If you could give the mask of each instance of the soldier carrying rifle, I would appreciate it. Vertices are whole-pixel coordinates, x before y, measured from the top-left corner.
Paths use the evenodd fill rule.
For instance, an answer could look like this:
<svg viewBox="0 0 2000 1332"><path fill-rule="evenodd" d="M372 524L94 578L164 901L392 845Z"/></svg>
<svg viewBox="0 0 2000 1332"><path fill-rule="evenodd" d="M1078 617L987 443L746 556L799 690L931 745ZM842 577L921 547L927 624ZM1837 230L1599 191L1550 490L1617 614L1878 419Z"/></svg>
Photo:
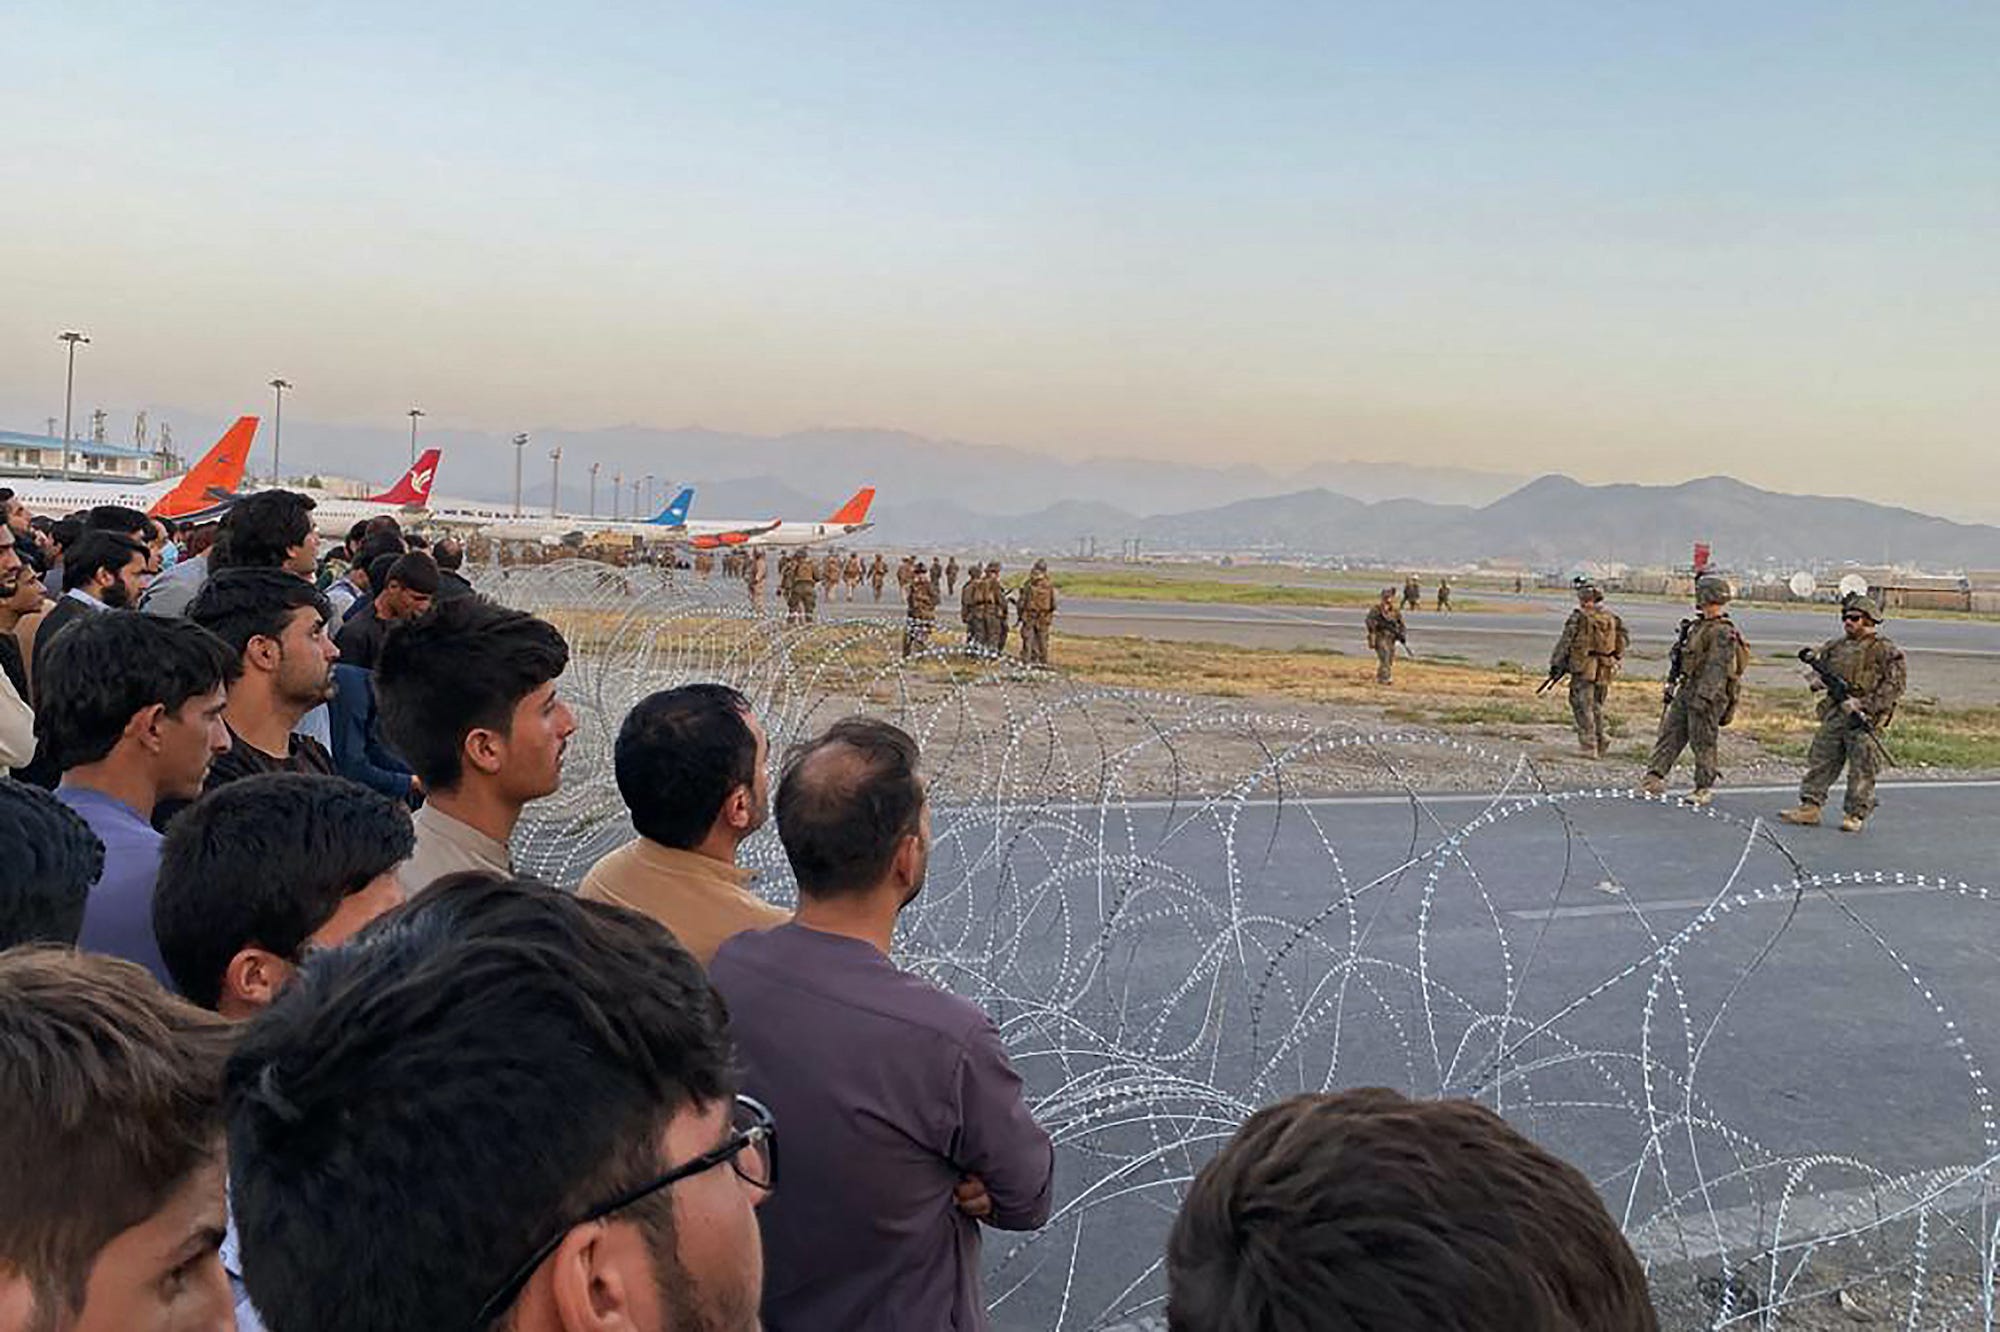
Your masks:
<svg viewBox="0 0 2000 1332"><path fill-rule="evenodd" d="M1395 649L1400 642L1407 650L1407 640L1403 617L1396 604L1396 588L1383 588L1377 604L1368 611L1365 622L1368 646L1375 652L1378 660L1377 683L1392 684Z"/></svg>
<svg viewBox="0 0 2000 1332"><path fill-rule="evenodd" d="M1831 785L1845 766L1847 777L1841 831L1858 833L1875 807L1875 784L1881 764L1890 760L1879 733L1889 725L1906 684L1905 659L1899 647L1878 632L1882 612L1872 598L1856 594L1843 599L1841 613L1843 633L1815 650L1802 649L1798 655L1811 673L1811 689L1823 694L1816 707L1820 725L1809 747L1798 806L1780 812L1781 820L1801 826L1818 826Z"/></svg>
<svg viewBox="0 0 2000 1332"><path fill-rule="evenodd" d="M1740 695L1740 679L1749 662L1751 652L1724 609L1733 594L1727 580L1706 574L1697 579L1695 591L1698 618L1684 620L1670 658L1663 698L1665 703L1652 756L1641 789L1648 795L1664 794L1666 777L1684 749L1693 749L1695 787L1689 799L1697 807L1709 804L1719 777L1719 731L1732 721Z"/></svg>
<svg viewBox="0 0 2000 1332"><path fill-rule="evenodd" d="M1541 693L1566 676L1569 680L1568 695L1581 753L1584 758L1599 759L1608 754L1609 738L1604 708L1611 683L1622 663L1622 657L1629 644L1629 635L1621 618L1604 606L1602 590L1580 575L1572 581L1579 607L1572 611L1551 654L1549 676L1537 692Z"/></svg>

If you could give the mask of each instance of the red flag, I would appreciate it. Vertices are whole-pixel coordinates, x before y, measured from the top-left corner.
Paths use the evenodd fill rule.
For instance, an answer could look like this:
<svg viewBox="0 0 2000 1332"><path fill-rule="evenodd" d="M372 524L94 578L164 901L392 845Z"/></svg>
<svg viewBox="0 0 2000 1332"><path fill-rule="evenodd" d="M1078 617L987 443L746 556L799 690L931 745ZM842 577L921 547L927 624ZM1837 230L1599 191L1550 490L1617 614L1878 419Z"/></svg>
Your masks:
<svg viewBox="0 0 2000 1332"><path fill-rule="evenodd" d="M1707 542L1696 542L1693 547L1693 568L1698 573L1704 571L1708 566L1712 550Z"/></svg>

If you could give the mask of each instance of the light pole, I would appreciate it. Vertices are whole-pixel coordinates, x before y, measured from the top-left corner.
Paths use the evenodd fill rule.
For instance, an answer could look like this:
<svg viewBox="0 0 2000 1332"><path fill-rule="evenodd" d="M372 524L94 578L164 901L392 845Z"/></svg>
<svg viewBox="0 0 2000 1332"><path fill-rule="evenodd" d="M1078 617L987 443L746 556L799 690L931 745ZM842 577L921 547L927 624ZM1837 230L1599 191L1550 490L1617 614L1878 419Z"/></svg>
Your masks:
<svg viewBox="0 0 2000 1332"><path fill-rule="evenodd" d="M612 495L613 512L611 516L613 521L618 521L620 514L620 503L622 491L622 472L614 473Z"/></svg>
<svg viewBox="0 0 2000 1332"><path fill-rule="evenodd" d="M646 501L645 516L650 516L656 511L654 507L655 495L655 478L651 473L644 476Z"/></svg>
<svg viewBox="0 0 2000 1332"><path fill-rule="evenodd" d="M275 400L274 408L273 461L272 483L275 487L281 484L280 463L282 416L282 402L283 392L293 386L288 381L280 377L269 381L269 386L273 388Z"/></svg>
<svg viewBox="0 0 2000 1332"><path fill-rule="evenodd" d="M410 466L414 467L417 454L417 428L419 419L427 414L420 409L412 408L407 413L410 419Z"/></svg>
<svg viewBox="0 0 2000 1332"><path fill-rule="evenodd" d="M643 516L639 508L640 500L641 481L636 478L633 483L632 516L635 521L642 517L651 514L649 508Z"/></svg>
<svg viewBox="0 0 2000 1332"><path fill-rule="evenodd" d="M63 444L62 477L66 482L71 474L70 451L75 351L79 343L89 344L91 338L78 331L64 331L57 336L68 345L67 357L68 363L63 424Z"/></svg>
<svg viewBox="0 0 2000 1332"><path fill-rule="evenodd" d="M592 520L595 516L595 497L600 464L594 461L589 467L589 500L588 515Z"/></svg>
<svg viewBox="0 0 2000 1332"><path fill-rule="evenodd" d="M516 451L513 515L518 518L522 515L522 466L523 452L530 438L527 433L518 433L511 439Z"/></svg>
<svg viewBox="0 0 2000 1332"><path fill-rule="evenodd" d="M558 446L549 453L552 463L552 486L550 506L550 515L552 519L556 518L559 512L560 466L562 455L562 448Z"/></svg>

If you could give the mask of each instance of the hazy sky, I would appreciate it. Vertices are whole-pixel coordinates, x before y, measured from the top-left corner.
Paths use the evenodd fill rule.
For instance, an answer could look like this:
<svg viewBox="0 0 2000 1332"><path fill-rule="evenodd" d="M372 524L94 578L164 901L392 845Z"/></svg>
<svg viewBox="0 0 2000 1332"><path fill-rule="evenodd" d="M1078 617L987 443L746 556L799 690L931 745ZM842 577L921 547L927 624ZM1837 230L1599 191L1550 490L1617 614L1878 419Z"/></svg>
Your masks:
<svg viewBox="0 0 2000 1332"><path fill-rule="evenodd" d="M1726 471L1753 482L1957 510L1995 490L2000 351L2000 7L1962 2L1215 3L409 4L11 5L0 19L8 192L0 212L0 424L28 428L62 407L61 327L94 335L79 361L79 409L170 402L217 416L262 408L274 373L296 382L288 415L396 426L408 405L463 428L640 423L772 432L824 424L885 426L1062 452L1300 464L1320 458L1394 459L1653 482Z"/></svg>

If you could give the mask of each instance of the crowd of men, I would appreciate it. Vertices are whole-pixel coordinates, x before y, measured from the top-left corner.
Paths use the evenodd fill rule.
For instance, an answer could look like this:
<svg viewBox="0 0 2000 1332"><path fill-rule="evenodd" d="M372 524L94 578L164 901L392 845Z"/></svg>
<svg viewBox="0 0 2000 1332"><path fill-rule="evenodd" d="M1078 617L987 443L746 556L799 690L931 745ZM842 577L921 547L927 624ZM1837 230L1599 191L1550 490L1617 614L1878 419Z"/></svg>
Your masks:
<svg viewBox="0 0 2000 1332"><path fill-rule="evenodd" d="M293 1332L430 1327L594 1331L985 1327L981 1233L1042 1227L1056 1200L1055 1155L990 1015L895 962L897 922L924 889L934 819L917 742L886 721L850 717L774 759L750 700L723 684L691 684L647 696L620 723L613 768L636 835L566 892L516 874L509 841L527 803L557 791L575 719L561 694L569 648L553 625L478 596L445 543L424 552L386 523L359 528L322 562L306 497L267 491L232 508L194 569L171 581L173 531L82 526L58 547L63 595L43 616L23 704L55 789L0 779L0 1303L0 1332L256 1328ZM1587 1181L1482 1108L1374 1090L1290 1099L1256 1115L1193 1182L1165 1257L1175 1329L1307 1328L1338 1314L1384 1329L1465 1326L1505 1310L1505 1326L1655 1327L1641 1269ZM798 891L790 911L759 893L738 849L772 819ZM0 557L0 605L48 569L21 565L12 508ZM374 780L347 777L336 752L351 731ZM334 748L309 732L324 711Z"/></svg>

